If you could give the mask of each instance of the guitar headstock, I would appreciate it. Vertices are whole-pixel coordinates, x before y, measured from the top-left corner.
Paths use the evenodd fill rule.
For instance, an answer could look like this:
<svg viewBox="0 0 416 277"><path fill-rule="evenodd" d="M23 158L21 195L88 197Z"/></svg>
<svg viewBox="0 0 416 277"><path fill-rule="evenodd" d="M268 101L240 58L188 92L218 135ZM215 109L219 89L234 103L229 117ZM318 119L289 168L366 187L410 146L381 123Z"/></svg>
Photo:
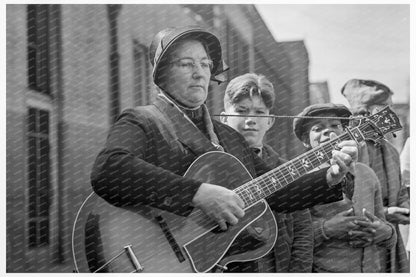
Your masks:
<svg viewBox="0 0 416 277"><path fill-rule="evenodd" d="M360 130L363 138L363 140L370 140L376 143L386 135L402 129L398 116L391 110L389 106L387 106L375 114L367 117L355 118L351 121L352 125Z"/></svg>

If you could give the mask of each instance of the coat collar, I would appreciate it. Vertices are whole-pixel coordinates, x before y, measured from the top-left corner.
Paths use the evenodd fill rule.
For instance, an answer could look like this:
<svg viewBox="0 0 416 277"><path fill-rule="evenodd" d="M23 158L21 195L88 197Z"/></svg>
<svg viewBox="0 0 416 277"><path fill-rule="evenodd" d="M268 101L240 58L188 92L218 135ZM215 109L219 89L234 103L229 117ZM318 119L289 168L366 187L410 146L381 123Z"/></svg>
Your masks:
<svg viewBox="0 0 416 277"><path fill-rule="evenodd" d="M198 156L209 151L215 151L217 150L211 142L195 125L179 108L172 103L168 101L162 97L158 96L154 104L166 117L172 125L171 131L176 134L176 136L181 143L185 145L190 149Z"/></svg>

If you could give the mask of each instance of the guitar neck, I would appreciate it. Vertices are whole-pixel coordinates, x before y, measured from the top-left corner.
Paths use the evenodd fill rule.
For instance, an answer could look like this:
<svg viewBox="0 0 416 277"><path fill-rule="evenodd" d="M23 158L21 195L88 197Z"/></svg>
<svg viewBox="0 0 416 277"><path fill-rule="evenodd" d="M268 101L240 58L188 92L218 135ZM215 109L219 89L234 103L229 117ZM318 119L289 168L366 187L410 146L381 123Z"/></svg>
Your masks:
<svg viewBox="0 0 416 277"><path fill-rule="evenodd" d="M234 190L243 200L246 207L250 206L255 203L269 196L285 187L331 159L332 153L338 143L342 141L354 139L358 143L367 140L377 142L386 134L402 129L399 117L387 106L375 114L368 117L358 119L356 127L346 128L346 132L340 136L318 146L272 170L263 175L248 182Z"/></svg>
<svg viewBox="0 0 416 277"><path fill-rule="evenodd" d="M314 148L299 156L266 173L261 176L250 181L239 187L234 190L244 202L246 207L247 207L271 195L277 191L280 190L305 175L312 170L320 166L331 159L333 150L335 149L337 144L341 141L351 139L351 133L348 131L338 137L323 144L318 147Z"/></svg>

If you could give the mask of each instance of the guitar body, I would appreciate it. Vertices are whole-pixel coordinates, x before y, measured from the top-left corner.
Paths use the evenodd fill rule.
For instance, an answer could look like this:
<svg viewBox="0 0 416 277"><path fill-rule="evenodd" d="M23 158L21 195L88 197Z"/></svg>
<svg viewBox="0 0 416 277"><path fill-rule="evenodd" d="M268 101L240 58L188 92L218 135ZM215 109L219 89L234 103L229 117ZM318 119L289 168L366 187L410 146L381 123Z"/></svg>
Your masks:
<svg viewBox="0 0 416 277"><path fill-rule="evenodd" d="M77 215L74 225L72 239L73 255L76 272L167 272L206 272L213 271L226 266L230 263L254 260L266 255L274 246L277 236L277 226L273 213L264 199L245 209L245 215L237 225L229 226L228 231L222 231L207 217L200 210L196 209L187 217L182 217L172 213L147 206L140 205L125 207L116 207L108 203L93 192L84 202ZM205 182L224 186L230 189L234 189L253 179L241 162L232 155L222 152L209 152L199 157L190 167L184 176Z"/></svg>

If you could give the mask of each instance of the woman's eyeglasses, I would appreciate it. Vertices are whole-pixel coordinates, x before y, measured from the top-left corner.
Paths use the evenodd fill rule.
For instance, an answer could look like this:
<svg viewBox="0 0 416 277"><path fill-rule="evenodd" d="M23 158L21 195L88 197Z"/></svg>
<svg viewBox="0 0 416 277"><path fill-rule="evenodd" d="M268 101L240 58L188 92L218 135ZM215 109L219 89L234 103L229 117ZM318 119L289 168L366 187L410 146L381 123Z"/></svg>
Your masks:
<svg viewBox="0 0 416 277"><path fill-rule="evenodd" d="M193 59L188 58L184 58L182 59L178 59L171 62L168 64L173 64L179 68L179 69L185 73L189 73L194 71L197 64L205 71L211 71L213 67L213 61L209 59L204 59L197 61Z"/></svg>

